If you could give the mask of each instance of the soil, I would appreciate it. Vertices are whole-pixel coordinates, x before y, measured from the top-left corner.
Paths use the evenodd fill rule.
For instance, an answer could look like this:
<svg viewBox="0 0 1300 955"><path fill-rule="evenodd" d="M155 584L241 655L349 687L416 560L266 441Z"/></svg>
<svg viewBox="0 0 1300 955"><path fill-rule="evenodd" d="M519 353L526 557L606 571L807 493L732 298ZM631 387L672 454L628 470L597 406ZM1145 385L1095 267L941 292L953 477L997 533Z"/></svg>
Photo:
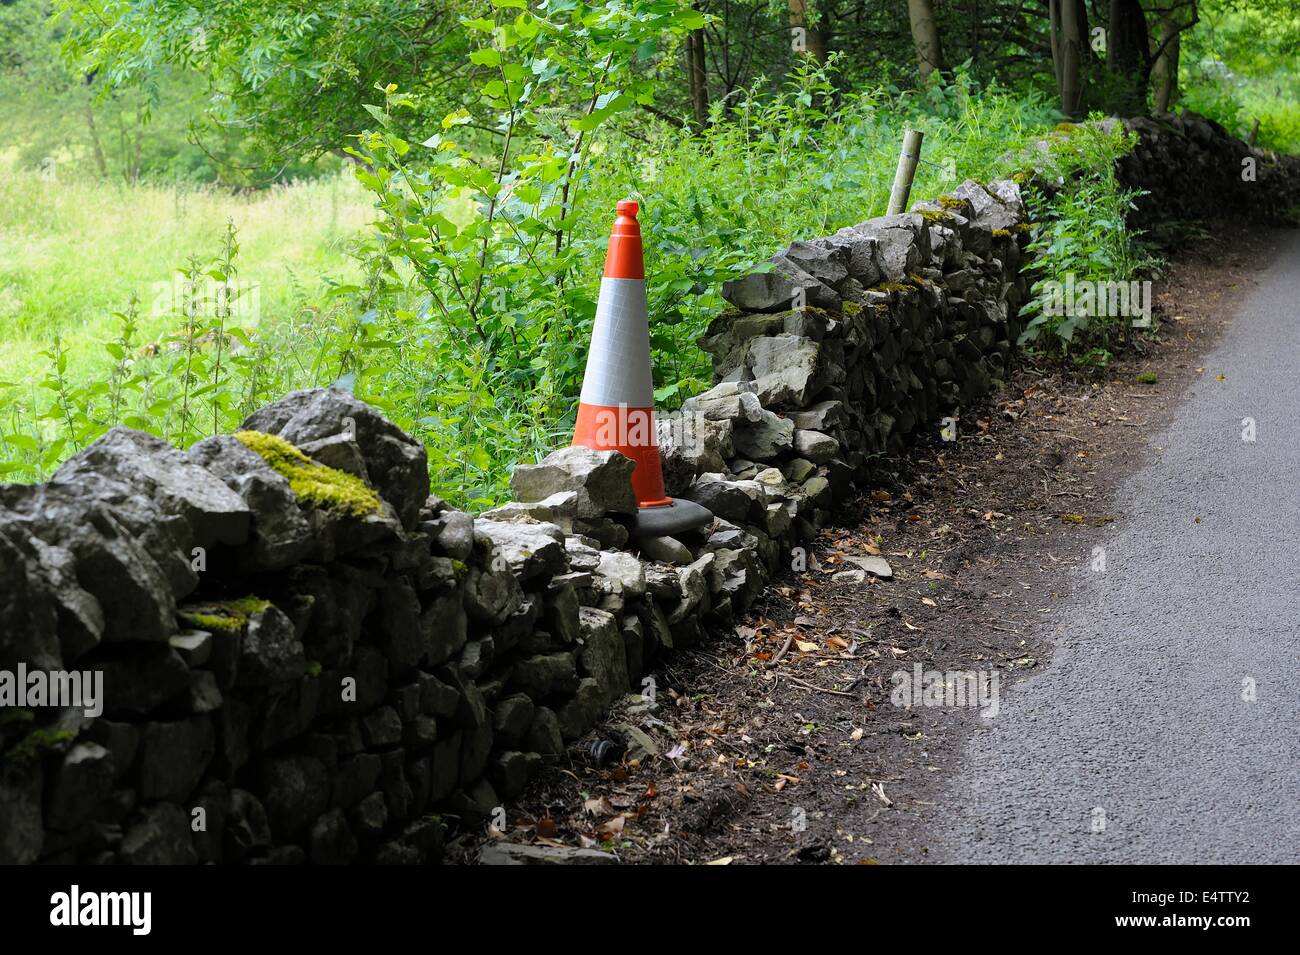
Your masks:
<svg viewBox="0 0 1300 955"><path fill-rule="evenodd" d="M931 436L905 458L882 465L872 490L841 506L839 521L807 546L806 567L781 573L735 630L670 658L654 674L654 702L630 697L507 809L507 827L463 834L448 846L451 860L470 860L487 839L606 849L628 863L886 863L927 861L927 818L962 754L963 740L977 707L898 707L889 700L897 671L997 671L1002 692L1051 662L1045 625L1067 594L1072 569L1089 560L1102 528L1116 517L1115 489L1141 462L1143 449L1189 381L1216 372L1201 363L1269 255L1270 233L1223 224L1180 250L1154 286L1156 330L1103 370L1023 360L1005 389L982 409L962 414L954 442ZM893 569L889 581L858 573L852 559L880 555ZM597 765L591 743L615 740L616 758Z"/></svg>

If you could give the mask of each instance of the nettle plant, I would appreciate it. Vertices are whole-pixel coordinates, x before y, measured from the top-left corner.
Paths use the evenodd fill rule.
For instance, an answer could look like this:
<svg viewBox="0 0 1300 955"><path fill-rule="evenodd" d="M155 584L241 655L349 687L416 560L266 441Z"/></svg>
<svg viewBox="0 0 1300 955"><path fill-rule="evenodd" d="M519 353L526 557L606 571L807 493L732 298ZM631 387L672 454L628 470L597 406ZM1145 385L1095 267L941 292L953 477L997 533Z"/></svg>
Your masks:
<svg viewBox="0 0 1300 955"><path fill-rule="evenodd" d="M564 426L584 363L586 335L594 315L603 242L614 209L584 211L600 222L594 230L579 211L584 192L592 188L601 132L613 118L654 100L651 60L666 40L704 24L703 16L680 0L583 3L576 0L546 0L527 9L524 0L494 0L494 15L461 21L483 39L468 59L478 67L477 99L443 117L433 135L413 144L404 127L418 125L426 103L389 85L382 89L383 103L367 107L378 125L348 150L363 164L356 176L375 194L380 217L366 251L390 294L406 306L377 310L359 331L360 347L381 348L401 340L400 352L379 363L355 364L357 392L407 409L403 417L429 447L434 473L445 472L463 487L476 485L485 501L506 479L504 463L553 444ZM384 389L371 388L377 367L386 378ZM408 280L420 293L412 303L403 293Z"/></svg>
<svg viewBox="0 0 1300 955"><path fill-rule="evenodd" d="M1105 284L1128 283L1161 265L1142 243L1139 232L1128 227L1126 219L1141 191L1122 188L1116 172L1116 161L1134 147L1138 137L1115 122L1105 123L1098 113L1085 124L1062 127L1053 138L1052 149L1039 166L1039 177L1057 182L1059 189L1050 195L1031 189L1026 198L1031 219L1039 225L1028 250L1033 257L1030 267L1038 275L1023 313L1030 316L1020 343L1069 357L1081 364L1107 364L1117 349L1131 339L1132 323L1128 314L1106 314L1096 311L1074 310L1064 313L1046 307L1048 283Z"/></svg>

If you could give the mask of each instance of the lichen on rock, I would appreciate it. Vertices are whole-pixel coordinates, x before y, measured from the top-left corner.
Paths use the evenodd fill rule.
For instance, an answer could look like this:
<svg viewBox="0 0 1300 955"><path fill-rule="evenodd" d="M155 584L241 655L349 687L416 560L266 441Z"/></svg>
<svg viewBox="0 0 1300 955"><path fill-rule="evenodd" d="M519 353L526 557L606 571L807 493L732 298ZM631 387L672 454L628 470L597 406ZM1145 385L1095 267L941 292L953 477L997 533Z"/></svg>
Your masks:
<svg viewBox="0 0 1300 955"><path fill-rule="evenodd" d="M381 506L378 494L357 476L325 466L309 458L293 445L281 437L255 431L239 431L234 437L265 460L270 467L286 479L298 500L318 508L355 517L361 517L378 512Z"/></svg>

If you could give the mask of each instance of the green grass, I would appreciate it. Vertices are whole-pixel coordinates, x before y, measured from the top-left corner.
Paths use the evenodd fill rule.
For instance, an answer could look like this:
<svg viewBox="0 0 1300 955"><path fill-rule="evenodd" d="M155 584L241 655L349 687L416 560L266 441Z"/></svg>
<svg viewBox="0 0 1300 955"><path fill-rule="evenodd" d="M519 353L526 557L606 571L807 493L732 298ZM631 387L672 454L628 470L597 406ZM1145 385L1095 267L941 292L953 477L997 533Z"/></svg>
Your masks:
<svg viewBox="0 0 1300 955"><path fill-rule="evenodd" d="M154 340L172 331L172 319L153 308L159 288L172 285L176 269L195 253L206 259L219 244L229 218L239 231L239 283L259 283L261 322L292 315L305 295L315 295L322 275L351 276L356 267L346 254L346 245L374 214L360 187L347 175L243 194L186 184L162 185L63 177L50 181L15 161L12 153L0 153L0 340L0 379L25 382L42 373L50 363L38 355L60 334L69 350L69 377L88 376L103 360L102 342L115 337L114 312L125 308L133 295L139 298L141 339Z"/></svg>

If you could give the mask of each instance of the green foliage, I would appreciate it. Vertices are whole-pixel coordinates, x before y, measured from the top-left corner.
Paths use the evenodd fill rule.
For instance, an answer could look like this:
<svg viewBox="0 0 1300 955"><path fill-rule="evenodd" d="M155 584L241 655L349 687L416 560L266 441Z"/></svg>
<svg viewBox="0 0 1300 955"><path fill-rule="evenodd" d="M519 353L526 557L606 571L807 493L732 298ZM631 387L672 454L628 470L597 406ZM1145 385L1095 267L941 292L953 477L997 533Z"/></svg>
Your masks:
<svg viewBox="0 0 1300 955"><path fill-rule="evenodd" d="M1046 307L1050 283L1063 283L1071 276L1073 283L1128 283L1159 264L1142 246L1139 235L1124 221L1138 193L1120 187L1115 170L1115 160L1132 148L1137 139L1117 124L1105 123L1095 114L1089 122L1052 136L1052 150L1040 160L1039 176L1060 186L1050 193L1031 189L1028 194L1028 211L1037 227L1027 248L1034 258L1031 267L1038 275L1022 314L1031 316L1021 337L1021 344L1072 357L1075 361L1104 364L1131 333L1131 316L1098 314L1083 310L1061 315Z"/></svg>
<svg viewBox="0 0 1300 955"><path fill-rule="evenodd" d="M1247 137L1255 120L1259 120L1258 145L1288 153L1300 153L1300 68L1295 55L1300 46L1300 14L1292 0L1202 0L1199 7L1201 23L1184 37L1180 74L1184 89L1180 105L1218 120L1235 135Z"/></svg>

